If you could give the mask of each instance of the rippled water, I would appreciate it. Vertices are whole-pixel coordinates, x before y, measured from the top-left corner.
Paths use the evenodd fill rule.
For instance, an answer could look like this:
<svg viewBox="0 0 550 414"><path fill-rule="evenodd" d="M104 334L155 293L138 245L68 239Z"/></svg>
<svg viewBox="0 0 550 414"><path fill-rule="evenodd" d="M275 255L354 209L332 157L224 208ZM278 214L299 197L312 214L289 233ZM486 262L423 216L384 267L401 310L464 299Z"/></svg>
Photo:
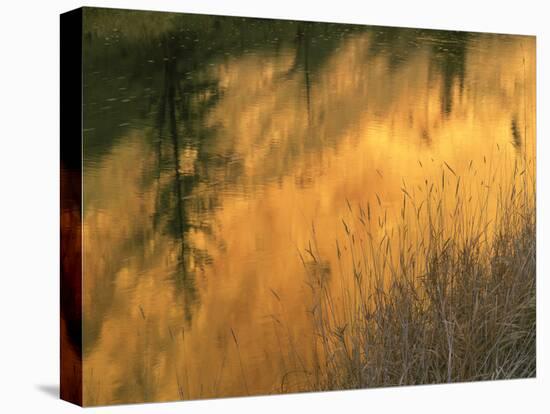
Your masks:
<svg viewBox="0 0 550 414"><path fill-rule="evenodd" d="M477 178L489 174L496 165L534 157L535 43L532 37L155 13L88 10L85 15L84 110L84 400L89 404L197 398L292 391L292 373L311 369L313 334L308 317L308 286L301 257L313 240L324 258L323 267L328 276L337 269L335 240L343 235L342 220L351 206L377 201L388 213L390 224L402 200L404 184L411 188L438 174L444 162L458 174L475 164Z"/></svg>

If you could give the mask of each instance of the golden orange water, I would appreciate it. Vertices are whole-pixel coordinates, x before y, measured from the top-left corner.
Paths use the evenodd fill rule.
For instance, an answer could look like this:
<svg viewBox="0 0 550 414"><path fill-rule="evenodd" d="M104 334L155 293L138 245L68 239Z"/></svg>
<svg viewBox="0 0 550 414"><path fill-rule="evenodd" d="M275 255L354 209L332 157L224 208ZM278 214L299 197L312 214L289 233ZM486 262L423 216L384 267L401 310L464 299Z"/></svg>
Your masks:
<svg viewBox="0 0 550 414"><path fill-rule="evenodd" d="M169 98L165 108L168 114L163 127L152 122L161 110L153 100L164 93L170 98L170 83L161 81L158 94L146 98L154 102L142 119L135 116L110 127L107 133L113 136L113 144L90 156L84 167L84 398L87 405L264 394L292 390L293 374L311 370L314 338L308 311L310 306L302 256L314 238L329 273L338 267L335 241L344 235L342 221L351 206L381 203L391 221L397 220L403 196L402 187L415 188L427 179L436 180L446 162L456 174L469 177L473 187L502 165L510 169L514 162L527 162L532 168L535 156L535 38L523 36L474 34L465 41L458 70L439 62L449 53L457 53L453 37L414 32L409 38L387 45L377 35L376 29L346 35L313 70L306 50L324 37L280 43L276 51L262 47L228 55L223 52L200 63L193 76L214 82L223 93L204 112L197 127L192 120L177 116L171 130ZM213 92L207 89L189 99L175 99L175 105L198 105ZM114 105L107 94L86 100L86 107ZM171 79L184 88L189 73L176 70ZM100 133L92 119L85 126L91 133L85 139L94 140ZM148 88L149 82L144 75L133 82ZM465 174L472 161L477 175ZM204 130L214 137L200 138Z"/></svg>

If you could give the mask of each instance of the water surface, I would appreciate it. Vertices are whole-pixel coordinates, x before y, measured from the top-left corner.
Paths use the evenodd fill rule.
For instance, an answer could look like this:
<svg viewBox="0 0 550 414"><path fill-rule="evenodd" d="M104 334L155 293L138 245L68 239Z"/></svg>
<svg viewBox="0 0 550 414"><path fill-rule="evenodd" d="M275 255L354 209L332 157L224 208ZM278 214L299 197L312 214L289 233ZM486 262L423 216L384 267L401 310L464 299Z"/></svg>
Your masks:
<svg viewBox="0 0 550 414"><path fill-rule="evenodd" d="M84 400L88 404L200 398L295 391L306 387L303 373L312 369L313 332L308 314L310 293L303 261L313 241L323 261L322 270L329 277L339 269L335 241L343 235L342 220L354 206L370 202L387 212L387 221L397 220L404 187L413 189L440 174L445 162L458 175L475 166L469 186L488 178L496 167L534 160L535 41L531 37L268 20L136 12L85 11L84 114Z"/></svg>

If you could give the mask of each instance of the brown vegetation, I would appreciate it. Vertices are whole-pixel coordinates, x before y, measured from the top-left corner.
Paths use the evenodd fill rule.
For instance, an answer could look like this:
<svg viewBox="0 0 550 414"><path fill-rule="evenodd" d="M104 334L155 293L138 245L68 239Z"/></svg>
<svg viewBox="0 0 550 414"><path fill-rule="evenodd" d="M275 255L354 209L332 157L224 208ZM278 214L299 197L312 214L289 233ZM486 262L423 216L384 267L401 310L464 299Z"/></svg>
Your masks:
<svg viewBox="0 0 550 414"><path fill-rule="evenodd" d="M442 165L442 177L435 183L426 183L414 197L410 189L404 188L400 225L390 226L380 205L380 216L375 218L372 205L356 210L349 204L350 219L344 220L345 241L335 242L341 264L340 275L326 276L314 246L307 250L310 261L304 261L313 292L314 304L311 314L317 335L315 371L307 374L309 387L320 390L534 377L536 373L536 256L534 180L516 166L509 179L481 181L479 189L462 188L461 179L449 165ZM494 183L509 182L506 187Z"/></svg>

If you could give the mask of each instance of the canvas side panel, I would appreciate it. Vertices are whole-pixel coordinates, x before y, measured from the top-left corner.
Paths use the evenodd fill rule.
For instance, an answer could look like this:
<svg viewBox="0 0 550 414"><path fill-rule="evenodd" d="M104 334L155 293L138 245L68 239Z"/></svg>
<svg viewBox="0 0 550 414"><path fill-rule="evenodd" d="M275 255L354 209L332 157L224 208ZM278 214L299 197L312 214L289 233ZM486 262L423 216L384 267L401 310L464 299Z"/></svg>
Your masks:
<svg viewBox="0 0 550 414"><path fill-rule="evenodd" d="M82 115L82 8L61 15L60 22L60 354L61 358L60 371L60 395L63 400L82 405L82 238L82 145L81 141Z"/></svg>

